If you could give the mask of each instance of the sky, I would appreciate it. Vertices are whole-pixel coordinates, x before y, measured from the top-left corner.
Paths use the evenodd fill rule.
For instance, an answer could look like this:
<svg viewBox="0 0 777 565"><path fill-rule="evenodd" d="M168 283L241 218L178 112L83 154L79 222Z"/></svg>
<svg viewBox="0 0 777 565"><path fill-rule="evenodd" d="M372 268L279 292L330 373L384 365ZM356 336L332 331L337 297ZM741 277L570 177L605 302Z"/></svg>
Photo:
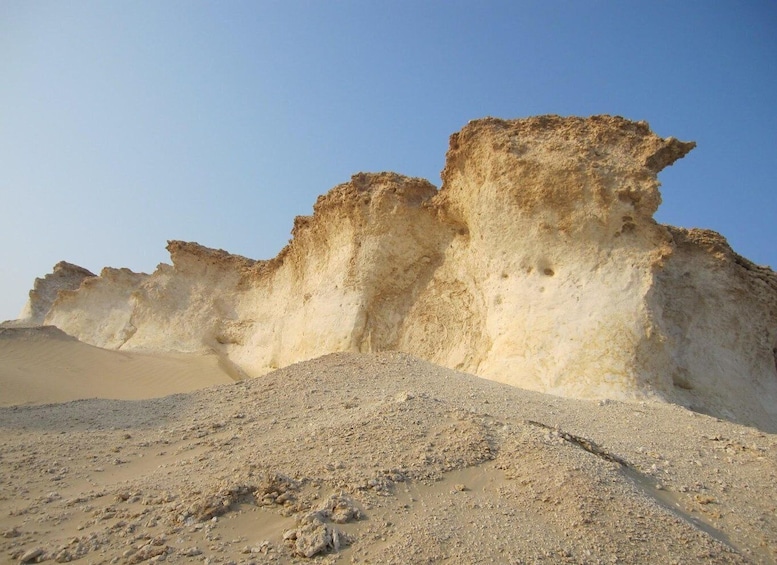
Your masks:
<svg viewBox="0 0 777 565"><path fill-rule="evenodd" d="M736 251L755 262L777 268L777 206L774 168L777 163L777 1L726 1L394 0L268 1L137 0L87 1L0 0L0 321L17 317L34 282L62 259L98 272L106 265L150 273L169 258L164 246L169 239L193 241L256 259L270 259L288 242L295 215L310 215L316 197L361 171L390 171L427 178L438 187L449 135L479 117L518 118L541 114L580 115L613 114L648 122L658 135L697 141L696 150L661 173L663 203L655 217L662 223L712 229L725 235Z"/></svg>

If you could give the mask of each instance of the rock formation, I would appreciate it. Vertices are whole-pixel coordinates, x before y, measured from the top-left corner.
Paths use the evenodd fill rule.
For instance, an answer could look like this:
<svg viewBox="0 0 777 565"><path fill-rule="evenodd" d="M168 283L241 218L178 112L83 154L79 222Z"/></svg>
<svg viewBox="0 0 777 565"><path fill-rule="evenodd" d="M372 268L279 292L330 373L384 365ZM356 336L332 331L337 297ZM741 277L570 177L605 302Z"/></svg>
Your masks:
<svg viewBox="0 0 777 565"><path fill-rule="evenodd" d="M654 135L647 124L604 115L587 118L543 116L511 121L488 118L471 122L451 139L440 191L424 180L389 173L359 174L318 199L312 216L296 218L289 245L270 261L255 261L191 243L168 242L173 266L162 264L151 276L107 268L98 277L86 278L77 290L61 290L53 304L43 299L33 309L50 323L86 342L103 347L216 352L250 376L330 352L400 350L442 365L521 387L579 398L663 399L747 423L777 428L777 275L736 255L718 233L661 226L652 219L660 201L657 173L688 153L696 145Z"/></svg>
<svg viewBox="0 0 777 565"><path fill-rule="evenodd" d="M76 265L62 261L54 266L52 273L48 274L43 278L36 278L32 289L29 293L29 298L20 315L20 320L30 324L41 324L60 291L76 290L86 278L95 277L94 273Z"/></svg>

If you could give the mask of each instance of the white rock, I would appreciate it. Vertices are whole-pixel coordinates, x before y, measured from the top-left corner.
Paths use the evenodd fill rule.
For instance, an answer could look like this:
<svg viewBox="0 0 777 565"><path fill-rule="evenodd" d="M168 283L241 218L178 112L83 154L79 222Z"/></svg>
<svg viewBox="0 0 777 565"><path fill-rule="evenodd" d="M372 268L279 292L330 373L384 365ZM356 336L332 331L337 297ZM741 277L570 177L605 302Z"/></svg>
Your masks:
<svg viewBox="0 0 777 565"><path fill-rule="evenodd" d="M659 398L751 424L777 426L777 275L736 255L718 233L662 226L652 219L660 201L657 173L690 151L695 144L657 137L646 124L615 117L568 118L543 116L511 121L490 118L474 121L452 136L440 191L426 181L389 173L359 174L318 199L312 216L295 219L292 242L273 260L257 261L181 241L168 242L173 266L161 264L151 276L113 268L56 297L44 319L83 341L102 347L220 353L237 375L255 375L331 352L400 350L433 362L520 387L572 397L627 400Z"/></svg>

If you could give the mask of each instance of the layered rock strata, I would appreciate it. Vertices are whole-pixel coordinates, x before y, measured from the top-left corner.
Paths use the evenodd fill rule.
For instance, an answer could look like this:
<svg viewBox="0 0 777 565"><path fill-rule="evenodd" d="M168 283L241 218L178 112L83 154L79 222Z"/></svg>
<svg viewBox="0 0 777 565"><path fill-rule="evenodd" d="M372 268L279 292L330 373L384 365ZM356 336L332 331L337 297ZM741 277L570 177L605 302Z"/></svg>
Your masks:
<svg viewBox="0 0 777 565"><path fill-rule="evenodd" d="M62 290L52 305L42 302L34 308L47 311L45 321L87 342L101 347L217 352L248 375L257 376L275 368L335 351L403 351L442 365L521 387L572 397L631 399L660 398L744 422L777 427L777 277L770 269L757 266L735 254L718 233L661 226L652 219L660 201L658 172L686 154L696 145L654 135L646 123L608 116L573 118L545 116L510 121L488 118L471 122L451 138L440 191L425 180L389 173L359 174L318 199L312 216L296 218L289 245L272 261L255 261L191 243L169 242L172 265L160 265L151 276L106 268L99 277L86 278L77 290Z"/></svg>

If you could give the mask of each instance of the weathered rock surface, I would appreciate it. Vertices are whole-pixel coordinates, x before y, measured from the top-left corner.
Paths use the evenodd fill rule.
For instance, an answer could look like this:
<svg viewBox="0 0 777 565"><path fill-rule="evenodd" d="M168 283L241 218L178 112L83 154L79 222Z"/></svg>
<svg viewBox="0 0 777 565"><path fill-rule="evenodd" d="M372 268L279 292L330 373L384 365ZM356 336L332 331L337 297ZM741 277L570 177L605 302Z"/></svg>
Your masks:
<svg viewBox="0 0 777 565"><path fill-rule="evenodd" d="M293 542L295 554L303 557L310 558L316 555L331 552L339 552L341 548L347 546L350 542L348 535L330 523L343 524L361 518L361 512L350 497L342 493L330 497L317 510L308 512L298 518L298 528L290 530L284 533L284 539L289 542Z"/></svg>
<svg viewBox="0 0 777 565"><path fill-rule="evenodd" d="M35 278L33 289L29 293L29 298L20 315L18 322L22 324L41 324L60 291L76 290L86 278L95 277L93 273L81 267L67 262L61 261L54 266L53 272L42 278Z"/></svg>
<svg viewBox="0 0 777 565"><path fill-rule="evenodd" d="M261 375L273 369L335 351L404 351L442 365L521 387L579 398L664 399L749 424L777 430L777 275L738 256L717 233L660 226L652 218L660 202L657 173L689 152L696 145L654 135L646 123L608 116L582 118L540 117L510 121L489 118L474 121L452 136L439 192L427 181L391 173L359 174L318 199L312 216L295 219L291 243L272 261L255 261L190 243L169 242L172 265L160 265L151 276L105 268L100 277L86 279L78 290L60 291L44 319L86 342L108 348L215 351L248 375Z"/></svg>

